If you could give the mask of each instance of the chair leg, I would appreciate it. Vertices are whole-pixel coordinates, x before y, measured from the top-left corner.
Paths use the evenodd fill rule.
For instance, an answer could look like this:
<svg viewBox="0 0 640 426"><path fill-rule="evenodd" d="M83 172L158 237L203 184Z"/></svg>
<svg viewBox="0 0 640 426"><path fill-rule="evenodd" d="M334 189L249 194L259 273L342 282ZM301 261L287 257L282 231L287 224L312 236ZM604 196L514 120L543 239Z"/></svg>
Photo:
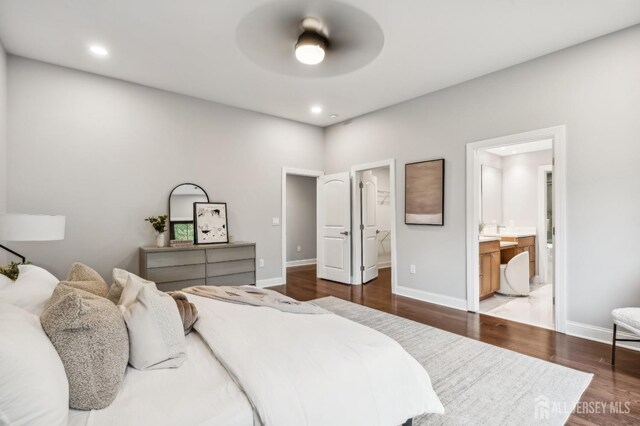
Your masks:
<svg viewBox="0 0 640 426"><path fill-rule="evenodd" d="M616 344L617 324L614 323L613 326L613 332L612 351L611 362L612 366L615 366L616 345Z"/></svg>

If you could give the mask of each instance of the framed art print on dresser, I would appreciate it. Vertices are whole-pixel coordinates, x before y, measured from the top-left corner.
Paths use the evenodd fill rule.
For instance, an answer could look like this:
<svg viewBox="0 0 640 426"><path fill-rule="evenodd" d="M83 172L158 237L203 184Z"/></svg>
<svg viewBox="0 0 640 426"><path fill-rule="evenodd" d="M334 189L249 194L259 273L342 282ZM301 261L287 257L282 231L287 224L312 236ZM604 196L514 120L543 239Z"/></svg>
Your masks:
<svg viewBox="0 0 640 426"><path fill-rule="evenodd" d="M424 161L406 164L405 167L405 224L420 225L431 225L444 226L444 159L438 159L436 160Z"/></svg>
<svg viewBox="0 0 640 426"><path fill-rule="evenodd" d="M195 219L194 239L196 244L206 244L229 243L228 230L227 207L226 203L218 202L194 202L194 221Z"/></svg>

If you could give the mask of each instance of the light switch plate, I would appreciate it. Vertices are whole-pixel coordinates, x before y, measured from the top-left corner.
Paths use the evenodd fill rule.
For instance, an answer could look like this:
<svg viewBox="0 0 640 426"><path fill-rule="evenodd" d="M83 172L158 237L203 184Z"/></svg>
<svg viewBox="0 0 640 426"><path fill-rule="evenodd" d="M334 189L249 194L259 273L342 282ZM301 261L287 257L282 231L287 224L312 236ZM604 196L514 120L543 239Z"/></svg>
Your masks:
<svg viewBox="0 0 640 426"><path fill-rule="evenodd" d="M416 274L416 266L415 264L411 264L410 267L410 273L412 274Z"/></svg>
<svg viewBox="0 0 640 426"><path fill-rule="evenodd" d="M259 259L259 265L260 267L264 267L265 264L264 259Z"/></svg>
<svg viewBox="0 0 640 426"><path fill-rule="evenodd" d="M280 222L279 218L277 217L273 217L273 218L272 222L273 226L279 226Z"/></svg>

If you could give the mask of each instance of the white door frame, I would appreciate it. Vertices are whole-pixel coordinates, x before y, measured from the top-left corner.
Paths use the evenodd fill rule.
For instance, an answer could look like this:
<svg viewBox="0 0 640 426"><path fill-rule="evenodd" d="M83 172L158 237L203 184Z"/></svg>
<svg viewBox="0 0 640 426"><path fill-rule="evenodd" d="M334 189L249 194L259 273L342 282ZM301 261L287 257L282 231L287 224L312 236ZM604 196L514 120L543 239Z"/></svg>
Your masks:
<svg viewBox="0 0 640 426"><path fill-rule="evenodd" d="M391 196L390 197L391 207L390 217L391 225L391 283L392 293L396 295L397 281L397 251L396 247L397 235L396 208L396 180L395 159L388 159L375 162L352 166L350 174L352 179L352 200L353 204L352 213L352 228L354 231L352 234L352 264L354 265L352 269L352 284L358 285L362 285L362 277L359 269L356 265L360 265L361 239L356 237L357 232L359 236L360 231L355 222L356 212L359 212L359 200L356 173L382 167L389 167Z"/></svg>
<svg viewBox="0 0 640 426"><path fill-rule="evenodd" d="M547 283L548 270L547 241L546 214L547 207L546 186L546 172L553 172L553 165L538 166L538 210L537 214L538 218L537 231L536 258L536 264L538 267L538 273L540 282ZM543 263L542 259L546 259ZM553 228L553 223L551 225Z"/></svg>
<svg viewBox="0 0 640 426"><path fill-rule="evenodd" d="M287 200L287 176L290 175L313 177L317 178L324 175L323 171L306 170L302 169L283 167L282 172L282 192L281 219L282 251L282 265L281 269L282 273L282 284L286 284L287 278L286 267L287 245L287 236L286 232L287 226L287 218L286 214ZM318 200L316 196L316 208L317 206ZM317 230L317 223L315 226Z"/></svg>
<svg viewBox="0 0 640 426"><path fill-rule="evenodd" d="M479 187L480 169L477 159L479 150L499 146L507 146L525 142L547 139L553 139L554 174L553 179L554 225L555 229L554 248L554 287L556 299L555 310L556 331L565 333L567 320L566 297L567 292L566 267L566 156L566 129L564 125L474 142L466 144L466 217L467 259L466 263L467 279L467 310L473 312L479 312L479 244L478 240L480 217L478 206L480 201Z"/></svg>

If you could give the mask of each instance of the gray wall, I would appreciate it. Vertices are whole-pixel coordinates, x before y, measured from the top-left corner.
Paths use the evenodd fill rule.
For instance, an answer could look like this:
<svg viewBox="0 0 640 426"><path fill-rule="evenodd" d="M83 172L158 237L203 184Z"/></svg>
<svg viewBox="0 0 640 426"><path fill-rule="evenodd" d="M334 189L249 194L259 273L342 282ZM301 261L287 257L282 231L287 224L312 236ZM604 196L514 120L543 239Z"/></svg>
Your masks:
<svg viewBox="0 0 640 426"><path fill-rule="evenodd" d="M281 228L272 225L272 217L279 217L281 205L281 167L322 169L323 135L322 129L201 100L17 57L9 56L9 154L8 207L15 212L63 214L67 216L66 240L60 242L15 244L33 261L47 267L58 276L64 276L73 261L84 261L108 277L114 265L135 271L138 267L138 246L154 244L154 231L143 219L150 215L166 214L170 189L182 182L198 183L207 191L212 201L228 202L229 230L232 239L257 242L257 258L265 258L265 268L258 268L258 279L278 278L281 274Z"/></svg>
<svg viewBox="0 0 640 426"><path fill-rule="evenodd" d="M551 165L553 156L551 150L540 151L507 156L503 157L502 184L503 221L506 226L513 220L516 227L538 227L538 175L540 166Z"/></svg>
<svg viewBox="0 0 640 426"><path fill-rule="evenodd" d="M7 112L7 55L1 43L0 44L0 213L6 212L7 200ZM7 259L6 253L0 249L0 265L4 264Z"/></svg>
<svg viewBox="0 0 640 426"><path fill-rule="evenodd" d="M397 160L397 216L402 218L404 201L404 164L412 161L446 158L445 197L445 226L408 226L398 222L398 285L465 299L465 143L563 124L567 126L568 186L567 190L568 256L568 316L570 321L608 327L612 308L623 306L640 306L640 266L636 241L640 241L640 142L640 53L640 25L629 29L425 96L325 129L325 173L349 170L349 166L390 158ZM417 265L417 274L410 275L408 266L413 263Z"/></svg>
<svg viewBox="0 0 640 426"><path fill-rule="evenodd" d="M317 178L313 177L293 175L287 175L287 207L286 211L287 219L287 227L286 231L287 239L287 261L316 259L316 242L317 238L316 217L316 202ZM297 246L301 246L301 251L297 253Z"/></svg>

